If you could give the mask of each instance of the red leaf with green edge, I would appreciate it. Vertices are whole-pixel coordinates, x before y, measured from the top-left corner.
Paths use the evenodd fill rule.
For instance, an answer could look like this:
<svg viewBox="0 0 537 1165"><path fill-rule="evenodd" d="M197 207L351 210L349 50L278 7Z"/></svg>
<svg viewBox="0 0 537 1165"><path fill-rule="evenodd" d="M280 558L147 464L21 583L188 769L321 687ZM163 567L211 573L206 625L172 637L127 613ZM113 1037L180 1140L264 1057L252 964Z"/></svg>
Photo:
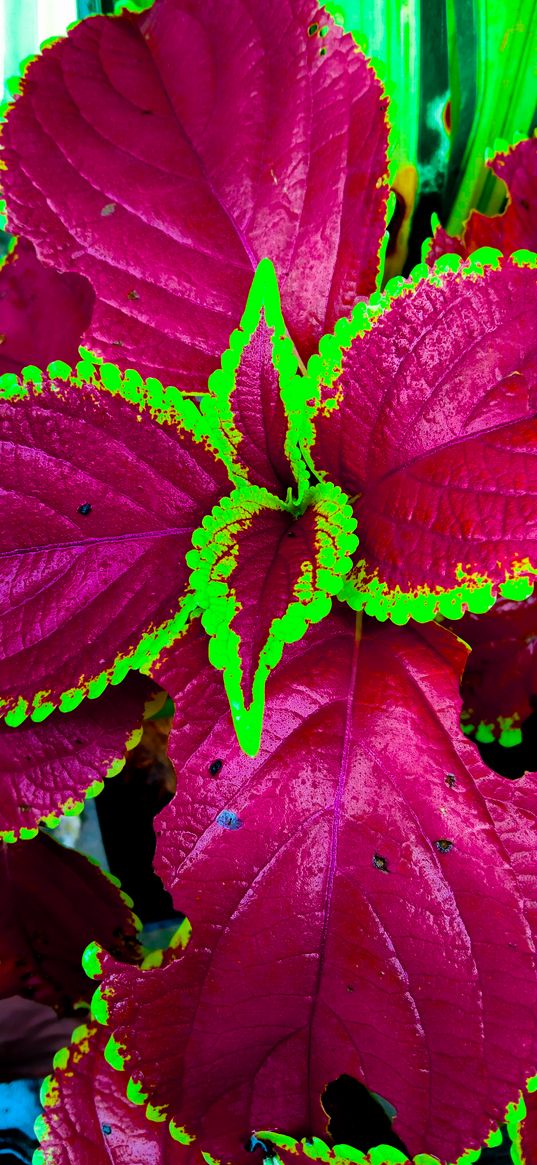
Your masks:
<svg viewBox="0 0 537 1165"><path fill-rule="evenodd" d="M187 553L187 562L192 568L190 583L196 605L203 609L202 624L211 637L209 657L213 665L222 670L237 735L242 748L250 755L255 755L259 748L262 727L265 687L268 675L281 659L284 644L300 640L310 624L318 622L330 612L332 597L339 592L352 565L351 557L357 546L356 523L346 497L339 488L326 483L306 491L300 507L283 502L264 489L255 486L239 488L215 508L192 537L194 549Z"/></svg>
<svg viewBox="0 0 537 1165"><path fill-rule="evenodd" d="M119 892L118 883L83 855L60 845L41 832L33 841L16 845L0 844L0 998L19 994L55 1008L60 1014L73 1013L76 1005L91 1000L91 989L82 967L82 955L90 940L113 946L120 961L130 963L142 959L137 936L140 924L129 908L133 903Z"/></svg>
<svg viewBox="0 0 537 1165"><path fill-rule="evenodd" d="M125 1098L116 1074L102 1055L107 1034L94 1023L75 1029L70 1047L62 1049L54 1058L54 1074L45 1080L42 1090L43 1114L37 1119L36 1132L41 1142L41 1149L34 1158L35 1165L153 1165L185 1165L185 1148L172 1139L166 1125L148 1122L144 1109Z"/></svg>
<svg viewBox="0 0 537 1165"><path fill-rule="evenodd" d="M94 297L89 284L79 276L71 274L62 275L42 265L37 259L33 245L27 239L19 239L0 269L0 373L18 373L26 365L45 367L51 360L63 360L71 364L79 360L78 350L82 335L90 322Z"/></svg>
<svg viewBox="0 0 537 1165"><path fill-rule="evenodd" d="M373 71L355 45L312 0L232 0L223 19L220 0L200 5L191 0L160 0L149 12L85 21L31 64L2 134L6 170L3 180L10 229L32 238L42 262L87 276L96 293L95 310L83 343L104 356L197 392L203 388L241 315L251 277L259 259L269 254L278 272L286 321L303 359L315 348L321 335L363 295L373 291L378 277L388 195L386 98Z"/></svg>
<svg viewBox="0 0 537 1165"><path fill-rule="evenodd" d="M532 1090L526 1093L524 1099L524 1108L521 1122L514 1121L512 1129L510 1130L513 1141L512 1159L515 1165L537 1165L537 1101L536 1088L537 1082L534 1076L532 1083ZM518 1149L518 1157L514 1155Z"/></svg>
<svg viewBox="0 0 537 1165"><path fill-rule="evenodd" d="M300 496L309 483L308 469L299 451L299 445L307 448L313 436L305 394L308 389L307 379L297 375L298 362L282 316L277 279L271 260L263 259L257 267L239 329L233 332L219 369L209 378L209 392L200 399L200 407L213 442L228 465L230 476L235 484L249 483L269 490L285 499L291 489Z"/></svg>
<svg viewBox="0 0 537 1165"><path fill-rule="evenodd" d="M461 722L464 731L475 736L478 741L486 744L496 738L505 746L517 745L521 740L521 725L535 710L537 699L537 596L533 595L522 603L500 599L491 611L479 616L468 613L451 625L452 630L472 648L460 683L463 702Z"/></svg>
<svg viewBox="0 0 537 1165"><path fill-rule="evenodd" d="M508 204L503 213L491 217L472 209L461 236L451 236L439 225L435 231L426 255L426 261L432 265L440 255L452 252L465 258L478 249L487 246L494 247L509 255L521 248L537 250L537 200L536 195L537 173L537 138L521 141L506 151L497 153L486 163L494 174L506 184Z"/></svg>
<svg viewBox="0 0 537 1165"><path fill-rule="evenodd" d="M142 734L141 726L147 702L154 691L152 682L138 675L129 675L121 685L108 690L96 701L85 701L68 715L55 710L44 724L27 720L16 729L0 721L0 840L13 841L34 836L39 822L54 827L62 813L75 814L82 811L85 797L98 795L103 779L120 771L124 766L126 748L133 747Z"/></svg>
<svg viewBox="0 0 537 1165"><path fill-rule="evenodd" d="M12 723L18 723L34 706L33 718L43 718L57 705L68 711L86 695L99 695L109 682L119 682L131 667L141 667L157 654L171 626L180 626L188 616L182 602L189 575L184 556L203 514L230 488L226 472L196 428L201 419L193 404L154 380L144 383L136 372L121 377L112 365L95 366L79 363L77 377L69 379L66 366L49 365L52 380L35 370L36 386L8 375L0 381L2 472L0 556L4 600L0 615L0 692Z"/></svg>
<svg viewBox="0 0 537 1165"><path fill-rule="evenodd" d="M534 774L513 786L490 774L458 729L458 683L465 656L463 645L442 627L402 629L365 622L362 639L344 607L289 648L267 686L266 724L260 754L254 761L240 753L222 695L209 676L212 724L208 735L201 656L188 636L155 669L178 708L178 728L171 731L170 750L181 791L158 818L157 870L192 923L193 937L181 958L162 970L141 972L101 957L110 1028L134 1079L215 1158L238 1165L251 1159L240 1149L252 1132L271 1128L291 1136L326 1135L320 1096L328 1081L348 1072L396 1108L395 1130L413 1153L430 1151L451 1162L467 1147L479 1145L533 1066L537 1055L535 949L537 805Z"/></svg>
<svg viewBox="0 0 537 1165"><path fill-rule="evenodd" d="M537 291L533 258L524 253L503 262L496 252L482 252L457 271L449 270L453 261L448 257L441 272L417 268L411 281L402 281L365 307L358 305L352 326L345 321L321 344L322 355L311 360L311 397L319 396L313 457L316 468L353 496L361 549L354 580L344 593L353 606L398 622L431 619L438 612L457 617L466 603L475 611L487 610L498 590L508 598L526 597L537 565L537 382L537 347L534 319Z"/></svg>

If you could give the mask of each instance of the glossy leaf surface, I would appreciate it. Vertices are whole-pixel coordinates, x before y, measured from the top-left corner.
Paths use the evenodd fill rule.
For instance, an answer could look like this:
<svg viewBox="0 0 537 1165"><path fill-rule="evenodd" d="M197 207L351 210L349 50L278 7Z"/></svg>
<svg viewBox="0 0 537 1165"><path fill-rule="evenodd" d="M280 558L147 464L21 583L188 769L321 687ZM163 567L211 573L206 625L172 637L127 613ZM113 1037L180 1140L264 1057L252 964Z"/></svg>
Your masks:
<svg viewBox="0 0 537 1165"><path fill-rule="evenodd" d="M95 311L83 343L108 358L188 389L202 390L241 314L256 263L267 253L277 268L287 326L304 359L316 346L321 335L352 308L357 296L372 293L376 284L387 197L387 128L381 86L353 43L311 0L279 0L271 5L239 0L227 5L225 22L219 0L200 5L191 0L160 0L149 12L84 22L28 68L23 93L8 118L3 138L9 228L32 239L42 262L87 276L96 293Z"/></svg>
<svg viewBox="0 0 537 1165"><path fill-rule="evenodd" d="M90 321L94 296L88 283L79 276L71 274L61 275L40 263L29 240L19 239L0 270L0 374L19 372L24 366L33 365L43 368L52 360L63 360L70 364L75 363L79 357L78 350L82 335Z"/></svg>
<svg viewBox="0 0 537 1165"><path fill-rule="evenodd" d="M324 359L312 362L314 377L320 378L320 407L315 420L317 435L313 450L314 465L354 498L360 544L354 602L383 619L388 613L402 623L411 614L420 619L431 618L436 610L454 614L449 593L443 606L440 596L450 591L466 600L471 592L483 587L476 609L487 609L498 586L510 576L531 575L537 563L537 460L536 456L537 350L532 320L537 293L535 271L522 260L504 263L489 253L492 266L482 267L476 260L458 272L437 273L413 286L402 283L377 321L374 310L357 310L354 328L344 324L338 329L342 347L326 345Z"/></svg>
<svg viewBox="0 0 537 1165"><path fill-rule="evenodd" d="M31 705L51 708L68 692L61 706L68 710L82 693L99 694L113 676L116 681L128 672L129 662L115 662L130 656L130 666L141 666L165 622L178 614L189 574L184 560L193 532L208 507L229 489L226 468L188 431L180 399L168 400L155 380L148 388L134 372L123 384L115 370L102 365L99 372L86 362L82 381L46 377L35 386L4 382L0 411L0 439L2 443L1 550L0 561L3 599L0 611L0 696L20 717Z"/></svg>
<svg viewBox="0 0 537 1165"><path fill-rule="evenodd" d="M43 724L27 720L16 729L0 721L0 838L13 841L20 836L24 839L42 820L51 826L62 812L81 812L85 796L99 793L104 778L119 771L124 765L125 750L140 736L146 702L155 690L150 680L132 674L118 687L106 691L98 701L85 700L67 716L56 709Z"/></svg>
<svg viewBox="0 0 537 1165"><path fill-rule="evenodd" d="M95 940L114 947L118 960L130 963L141 958L137 935L137 921L117 888L106 874L81 854L60 845L42 832L34 840L20 845L0 844L0 998L20 994L53 1007L60 1013L73 1014L74 1004L91 999L91 986L82 968L82 955L89 942Z"/></svg>
<svg viewBox="0 0 537 1165"><path fill-rule="evenodd" d="M386 1098L397 1110L395 1129L413 1153L429 1151L451 1162L467 1147L478 1146L528 1073L536 1055L534 927L536 811L534 776L517 783L516 795L488 771L457 729L458 684L465 653L458 641L438 625L422 631L367 625L360 640L350 614L342 609L290 648L268 684L266 725L259 757L245 758L234 740L222 690L204 687L207 673L192 637L158 669L158 677L175 698L179 717L169 743L180 792L158 818L157 868L193 927L193 937L181 959L160 971L125 970L105 956L103 986L113 1030L131 1074L179 1126L196 1135L198 1147L227 1163L250 1160L240 1149L253 1131L271 1129L293 1136L326 1135L326 1120L319 1101L327 1082L346 1071Z"/></svg>

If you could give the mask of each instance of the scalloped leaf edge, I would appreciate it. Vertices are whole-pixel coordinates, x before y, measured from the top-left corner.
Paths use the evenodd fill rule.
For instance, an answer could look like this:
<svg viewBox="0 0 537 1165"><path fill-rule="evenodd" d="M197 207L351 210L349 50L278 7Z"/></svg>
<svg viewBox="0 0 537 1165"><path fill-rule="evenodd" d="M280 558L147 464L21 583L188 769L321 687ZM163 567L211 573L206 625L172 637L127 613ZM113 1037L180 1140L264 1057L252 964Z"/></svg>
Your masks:
<svg viewBox="0 0 537 1165"><path fill-rule="evenodd" d="M239 488L217 505L193 536L193 549L187 553L187 563L192 569L189 582L197 605L203 610L202 623L209 636L209 660L214 667L223 671L224 683L239 744L248 755L255 756L260 746L264 710L266 682L270 673L280 661L285 644L300 641L310 624L321 621L330 611L333 597L338 594L352 565L351 557L359 542L354 532L357 524L346 496L340 488L329 483L321 483L303 494L301 512L310 504L318 509L331 533L320 531L317 563L323 584L311 591L310 563L304 563L284 615L273 619L253 679L250 705L246 706L243 689L238 635L230 626L240 606L231 585L236 547L232 530L233 521L241 521L241 509L250 509L250 517L264 508L294 514L297 506L291 501L285 503L261 487L252 486ZM211 573L216 557L220 558L224 548L227 553L218 579L212 579ZM235 506L238 512L235 520L232 513Z"/></svg>

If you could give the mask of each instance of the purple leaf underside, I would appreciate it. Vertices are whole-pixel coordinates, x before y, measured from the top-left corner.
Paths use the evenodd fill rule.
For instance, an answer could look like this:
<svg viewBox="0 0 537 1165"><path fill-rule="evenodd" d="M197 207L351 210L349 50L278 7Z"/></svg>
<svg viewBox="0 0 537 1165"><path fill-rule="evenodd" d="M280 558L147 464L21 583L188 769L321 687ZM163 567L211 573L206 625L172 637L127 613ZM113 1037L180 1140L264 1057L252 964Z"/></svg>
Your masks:
<svg viewBox="0 0 537 1165"><path fill-rule="evenodd" d="M94 297L89 283L76 274L61 275L42 265L37 259L33 245L27 239L18 239L13 253L9 255L0 270L0 376L6 372L17 373L24 367L31 364L44 369L52 360L62 360L71 365L76 363L82 335L90 322Z"/></svg>
<svg viewBox="0 0 537 1165"><path fill-rule="evenodd" d="M140 958L136 921L118 889L100 869L81 854L60 845L44 834L23 845L0 845L0 997L22 995L53 1007L61 1014L74 1014L74 1004L90 1001L92 990L81 964L82 953L90 941L96 940L116 948L116 957L127 964Z"/></svg>

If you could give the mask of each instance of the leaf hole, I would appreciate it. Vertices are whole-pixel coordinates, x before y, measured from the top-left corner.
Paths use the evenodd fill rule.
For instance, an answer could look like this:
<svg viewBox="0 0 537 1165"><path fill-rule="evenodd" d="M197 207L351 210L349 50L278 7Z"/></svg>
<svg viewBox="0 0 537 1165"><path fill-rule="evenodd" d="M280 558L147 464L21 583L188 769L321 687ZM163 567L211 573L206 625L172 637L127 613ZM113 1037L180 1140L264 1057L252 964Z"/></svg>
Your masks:
<svg viewBox="0 0 537 1165"><path fill-rule="evenodd" d="M103 1124L102 1127L103 1134L107 1136L111 1134L112 1130L111 1126L108 1124Z"/></svg>
<svg viewBox="0 0 537 1165"><path fill-rule="evenodd" d="M347 1074L343 1074L328 1084L321 1097L322 1107L329 1118L327 1130L333 1144L347 1144L363 1152L367 1152L378 1145L387 1145L401 1150L409 1155L406 1147L392 1127L392 1121L397 1114L395 1108L385 1099L370 1091L354 1077Z"/></svg>
<svg viewBox="0 0 537 1165"><path fill-rule="evenodd" d="M90 503L87 502L80 505L77 512L83 516L86 516L90 514L92 510L92 507Z"/></svg>
<svg viewBox="0 0 537 1165"><path fill-rule="evenodd" d="M375 853L372 860L372 863L375 868L380 870L384 872L388 872L388 863L387 859L383 856Z"/></svg>
<svg viewBox="0 0 537 1165"><path fill-rule="evenodd" d="M456 783L456 779L455 774L451 773L447 773L445 778L445 782L451 789Z"/></svg>
<svg viewBox="0 0 537 1165"><path fill-rule="evenodd" d="M318 29L318 23L312 23L308 28L308 35L309 37L313 37L316 33Z"/></svg>
<svg viewBox="0 0 537 1165"><path fill-rule="evenodd" d="M215 759L209 766L209 772L211 776L217 776L221 769L222 769L223 763L221 759Z"/></svg>
<svg viewBox="0 0 537 1165"><path fill-rule="evenodd" d="M435 846L439 852L446 853L450 851L453 847L453 842L447 839L443 838L435 841Z"/></svg>

